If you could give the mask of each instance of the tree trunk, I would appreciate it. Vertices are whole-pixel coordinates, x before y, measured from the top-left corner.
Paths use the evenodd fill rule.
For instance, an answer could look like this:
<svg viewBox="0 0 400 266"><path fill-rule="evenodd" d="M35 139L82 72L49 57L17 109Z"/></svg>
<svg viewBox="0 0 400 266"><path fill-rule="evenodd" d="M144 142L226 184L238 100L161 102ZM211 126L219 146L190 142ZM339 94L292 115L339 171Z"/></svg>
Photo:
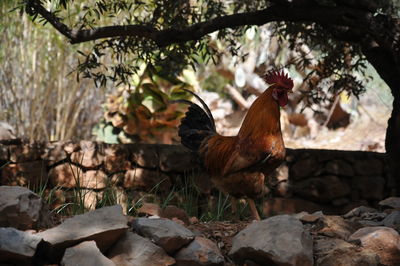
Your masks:
<svg viewBox="0 0 400 266"><path fill-rule="evenodd" d="M386 133L385 148L386 148L387 158L392 176L396 181L396 194L400 196L400 98L395 96L393 103L393 108L390 119L388 121L388 125Z"/></svg>
<svg viewBox="0 0 400 266"><path fill-rule="evenodd" d="M374 40L363 44L362 46L363 52L367 59L374 67L380 76L390 88L394 98L391 116L388 121L388 125L386 133L385 145L388 163L390 168L390 172L396 183L396 189L395 194L400 196L400 69L398 66L398 62L400 62L400 56L397 55L395 47L390 45L378 45ZM391 47L391 49L387 48Z"/></svg>

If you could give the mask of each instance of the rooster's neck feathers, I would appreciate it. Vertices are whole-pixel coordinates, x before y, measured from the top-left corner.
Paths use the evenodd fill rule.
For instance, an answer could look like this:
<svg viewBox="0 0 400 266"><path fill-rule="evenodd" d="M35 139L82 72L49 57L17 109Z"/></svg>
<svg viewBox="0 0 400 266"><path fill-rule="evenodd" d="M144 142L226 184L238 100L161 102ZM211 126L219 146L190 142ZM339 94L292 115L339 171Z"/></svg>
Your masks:
<svg viewBox="0 0 400 266"><path fill-rule="evenodd" d="M275 134L280 132L280 112L278 104L272 96L272 89L266 89L254 102L250 108L243 122L239 132L239 137L246 137L250 135L260 137L264 135Z"/></svg>

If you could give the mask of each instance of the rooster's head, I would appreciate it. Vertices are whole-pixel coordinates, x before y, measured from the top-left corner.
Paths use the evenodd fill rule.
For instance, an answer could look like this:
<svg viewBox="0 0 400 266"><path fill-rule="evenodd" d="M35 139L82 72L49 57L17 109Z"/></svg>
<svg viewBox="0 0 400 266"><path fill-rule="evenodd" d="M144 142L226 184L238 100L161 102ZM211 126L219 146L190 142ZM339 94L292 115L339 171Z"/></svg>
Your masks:
<svg viewBox="0 0 400 266"><path fill-rule="evenodd" d="M279 71L280 70L274 70L267 72L267 74L263 77L265 82L271 85L272 93L273 98L277 101L279 105L283 107L284 106L288 103L288 97L287 93L291 93L294 85L293 80L289 78L288 74L285 74L283 70Z"/></svg>

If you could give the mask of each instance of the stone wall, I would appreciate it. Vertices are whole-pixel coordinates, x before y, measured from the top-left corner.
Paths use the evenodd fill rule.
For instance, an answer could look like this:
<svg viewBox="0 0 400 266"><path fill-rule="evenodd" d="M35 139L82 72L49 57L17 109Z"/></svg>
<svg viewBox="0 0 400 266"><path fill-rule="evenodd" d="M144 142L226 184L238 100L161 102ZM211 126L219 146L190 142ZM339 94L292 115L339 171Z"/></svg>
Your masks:
<svg viewBox="0 0 400 266"><path fill-rule="evenodd" d="M180 145L127 144L123 145L99 143L88 141L72 142L30 143L17 140L15 141L3 141L0 145L0 185L20 185L32 188L60 188L60 191L76 188L95 193L95 197L111 185L119 191L122 200L128 196L137 193L150 192L167 196L173 186L180 186L185 177L192 176L198 187L206 194L210 192L210 183L207 176L199 170L196 156ZM322 210L331 213L342 213L358 205L375 205L380 200L395 194L395 183L388 170L383 154L371 152L299 149L295 150L288 149L285 163L267 180L268 184L272 189L272 194L264 200L264 213L268 215L277 213ZM64 195L59 195L58 205L66 200ZM88 197L92 193L85 193Z"/></svg>

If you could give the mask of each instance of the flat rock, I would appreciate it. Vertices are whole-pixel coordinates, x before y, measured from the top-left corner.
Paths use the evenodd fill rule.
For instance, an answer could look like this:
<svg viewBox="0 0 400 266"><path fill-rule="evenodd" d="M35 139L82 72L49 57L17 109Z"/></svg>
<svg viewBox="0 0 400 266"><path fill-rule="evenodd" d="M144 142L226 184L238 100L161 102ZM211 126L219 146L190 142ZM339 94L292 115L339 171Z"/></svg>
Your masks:
<svg viewBox="0 0 400 266"><path fill-rule="evenodd" d="M96 266L115 266L115 263L103 255L97 247L95 241L85 241L71 248L67 248L65 252L61 262L61 266L75 266L79 265Z"/></svg>
<svg viewBox="0 0 400 266"><path fill-rule="evenodd" d="M359 240L362 246L371 250L378 254L380 258L380 262L385 265L399 265L400 261L400 237L398 233L393 228L385 227L378 226L376 227L365 227L360 229L350 236L349 240Z"/></svg>
<svg viewBox="0 0 400 266"><path fill-rule="evenodd" d="M253 223L248 226L237 234L233 239L231 251L228 254L238 263L242 263L247 260L250 260L261 265L265 265L269 263L272 265L298 265L304 266L313 265L313 243L312 238L308 232L304 230L302 223L297 219L289 215L278 215L262 221Z"/></svg>
<svg viewBox="0 0 400 266"><path fill-rule="evenodd" d="M317 260L317 265L326 266L380 266L379 260L379 256L374 253L373 251L356 247L349 247L351 248L343 249L339 248L332 251L327 255L322 258Z"/></svg>
<svg viewBox="0 0 400 266"><path fill-rule="evenodd" d="M170 254L176 251L194 239L195 234L185 227L173 221L166 219L159 219L139 218L134 221L133 226L134 230L141 235L150 239L157 245L162 247L166 252Z"/></svg>
<svg viewBox="0 0 400 266"><path fill-rule="evenodd" d="M400 211L393 211L393 212L386 216L384 220L383 218L383 225L389 227L391 227L395 229L400 229Z"/></svg>
<svg viewBox="0 0 400 266"><path fill-rule="evenodd" d="M321 210L317 212L313 212L315 213L310 214L307 212L303 212L293 215L297 218L304 223L312 223L316 222L316 221L324 216Z"/></svg>
<svg viewBox="0 0 400 266"><path fill-rule="evenodd" d="M126 232L118 241L108 252L108 256L116 265L121 266L154 266L171 265L175 264L175 259L167 255L165 251L160 247L156 245L149 240L131 232Z"/></svg>
<svg viewBox="0 0 400 266"><path fill-rule="evenodd" d="M321 238L316 240L315 242L314 249L314 255L317 257L322 257L327 255L330 254L333 250L338 249L349 249L355 247L354 245L345 241L341 239L325 237L326 238Z"/></svg>
<svg viewBox="0 0 400 266"><path fill-rule="evenodd" d="M33 260L40 246L44 245L43 239L36 235L26 232L18 230L14 228L9 227L5 228L0 228L0 262L20 263L24 265L29 265Z"/></svg>
<svg viewBox="0 0 400 266"><path fill-rule="evenodd" d="M349 236L357 230L358 230L360 226L356 224L346 220L339 216L330 216L326 215L321 218L318 222L319 222L318 226L321 228L318 232L319 234L331 237L338 238L345 240L347 240Z"/></svg>
<svg viewBox="0 0 400 266"><path fill-rule="evenodd" d="M123 214L121 205L116 205L99 209L80 215L75 216L67 219L60 225L51 229L36 234L52 245L47 251L47 255L51 261L56 263L61 260L63 254L66 248L73 246L81 242L86 241L94 240L101 251L103 251L110 247L128 228L127 223L127 219Z"/></svg>
<svg viewBox="0 0 400 266"><path fill-rule="evenodd" d="M366 213L376 213L379 211L375 209L370 207L363 206L359 206L351 210L342 216L345 218L360 217Z"/></svg>
<svg viewBox="0 0 400 266"><path fill-rule="evenodd" d="M196 237L188 246L183 248L176 253L175 257L177 266L216 266L224 264L224 258L216 244L212 241L206 238L202 237Z"/></svg>
<svg viewBox="0 0 400 266"><path fill-rule="evenodd" d="M388 207L396 209L400 209L400 197L389 197L379 202L379 205L384 207Z"/></svg>
<svg viewBox="0 0 400 266"><path fill-rule="evenodd" d="M34 229L47 225L46 218L47 220L48 213L41 198L30 190L24 187L14 186L0 186L0 226L5 227L13 227L21 230Z"/></svg>

